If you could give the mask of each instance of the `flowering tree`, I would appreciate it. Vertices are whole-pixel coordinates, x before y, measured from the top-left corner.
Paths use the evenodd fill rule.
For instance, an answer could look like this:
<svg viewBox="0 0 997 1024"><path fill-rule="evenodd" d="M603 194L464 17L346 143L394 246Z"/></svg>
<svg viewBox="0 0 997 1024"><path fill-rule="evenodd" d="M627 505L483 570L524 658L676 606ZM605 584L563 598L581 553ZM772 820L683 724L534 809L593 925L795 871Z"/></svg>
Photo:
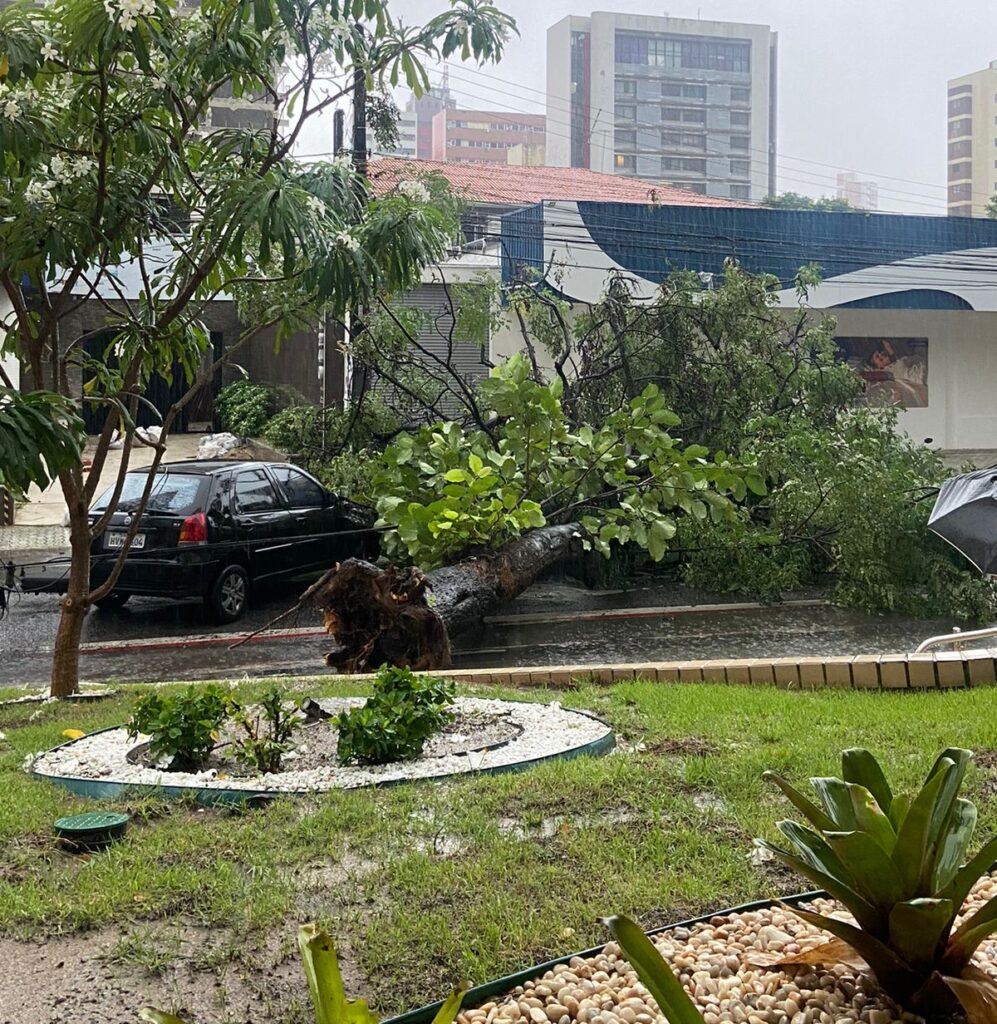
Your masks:
<svg viewBox="0 0 997 1024"><path fill-rule="evenodd" d="M280 339L325 313L333 316L415 281L422 266L441 255L455 228L455 206L424 203L421 184L374 201L350 168L336 162L303 166L290 155L304 125L347 96L356 83L382 90L402 80L418 91L428 83L422 60L449 57L498 59L512 22L484 0L450 0L452 7L417 29L396 23L383 0L206 0L193 12L170 0L57 0L44 7L20 0L0 13L0 284L14 310L0 326L0 348L20 356L35 392L56 396L49 405L66 425L65 405L105 411L88 473L78 458L55 467L68 507L72 559L53 658L52 695L61 696L77 690L79 641L86 609L113 589L165 450L164 439L183 409L218 369L203 320L206 304L219 297L235 299L251 328L225 353L229 357L258 331L275 326ZM120 558L106 582L90 589L89 548L108 523L137 443L154 448L148 479ZM144 440L136 434L136 415L151 377L182 372L187 390L164 412L159 442ZM205 124L210 105L221 94L254 99L272 115L266 128L212 128ZM91 337L65 337L65 318L89 299L104 308L106 346L95 356ZM87 515L116 430L124 437L121 465L108 511L94 519ZM121 285L126 271L139 282L136 292Z"/></svg>

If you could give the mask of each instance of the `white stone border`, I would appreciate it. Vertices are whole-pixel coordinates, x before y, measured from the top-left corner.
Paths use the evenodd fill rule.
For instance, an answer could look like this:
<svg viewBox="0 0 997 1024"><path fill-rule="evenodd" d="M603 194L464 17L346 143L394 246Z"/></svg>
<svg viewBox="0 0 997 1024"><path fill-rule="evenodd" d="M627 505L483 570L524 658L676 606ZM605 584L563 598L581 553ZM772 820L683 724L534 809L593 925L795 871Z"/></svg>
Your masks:
<svg viewBox="0 0 997 1024"><path fill-rule="evenodd" d="M217 778L214 770L198 773L167 772L128 762L126 754L144 739L129 740L124 727L107 729L70 742L38 755L24 767L37 777L47 779L96 796L100 789L145 789L244 792L248 795L264 793L301 793L355 788L480 772L507 770L537 761L583 753L589 747L607 750L613 746L613 732L605 723L588 713L564 708L559 705L476 698L459 698L454 704L459 711L505 714L523 730L518 736L492 750L440 756L369 767L331 765L244 778ZM318 698L318 703L333 714L364 702L364 698Z"/></svg>

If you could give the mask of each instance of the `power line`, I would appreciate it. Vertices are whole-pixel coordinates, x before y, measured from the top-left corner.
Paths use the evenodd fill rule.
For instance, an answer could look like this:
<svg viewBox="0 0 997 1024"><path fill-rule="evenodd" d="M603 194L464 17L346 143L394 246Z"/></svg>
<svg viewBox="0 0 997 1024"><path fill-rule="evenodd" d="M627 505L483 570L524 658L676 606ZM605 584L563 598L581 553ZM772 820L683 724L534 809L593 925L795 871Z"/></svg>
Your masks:
<svg viewBox="0 0 997 1024"><path fill-rule="evenodd" d="M544 97L544 101L547 106L554 102L564 111L570 113L570 104L563 100L552 100L545 91L532 88L477 69L461 66L459 73L451 72L456 77L467 74L509 85L516 89L536 93ZM947 185L928 182L856 168L849 168L856 173L865 174L875 178L882 178L942 191L947 199ZM840 166L779 152L779 155L794 162L804 163L837 171L841 170ZM977 192L973 194L990 199L991 193ZM483 84L482 88L488 88L495 93L501 91ZM540 101L534 101L526 97L526 102L534 102L540 105ZM760 149L754 150L767 156L767 152ZM651 128L657 125L647 123ZM922 193L910 193L922 195ZM899 190L889 190L895 192Z"/></svg>
<svg viewBox="0 0 997 1024"><path fill-rule="evenodd" d="M734 160L748 159L753 165L762 167L767 174L769 166L768 153L756 147L749 147L738 151L699 150L686 153L668 153L669 158L684 159L695 159L698 153ZM777 153L776 160L781 179L806 186L818 185L824 188L837 188L836 182L831 180L830 176L786 166L782 161L793 158ZM622 130L644 130L661 132L694 133L698 125L680 123L627 121ZM901 197L912 204L933 209L944 208L944 200L921 193L891 188L880 188L887 197ZM570 141L570 135L547 128L547 134ZM488 101L490 97L464 90L464 95L474 99ZM509 114L525 114L530 112L514 108ZM764 158L756 159L749 156L750 153L762 154ZM500 121L504 111L493 111ZM610 128L598 133L604 135L609 135ZM508 118L506 123L513 123Z"/></svg>

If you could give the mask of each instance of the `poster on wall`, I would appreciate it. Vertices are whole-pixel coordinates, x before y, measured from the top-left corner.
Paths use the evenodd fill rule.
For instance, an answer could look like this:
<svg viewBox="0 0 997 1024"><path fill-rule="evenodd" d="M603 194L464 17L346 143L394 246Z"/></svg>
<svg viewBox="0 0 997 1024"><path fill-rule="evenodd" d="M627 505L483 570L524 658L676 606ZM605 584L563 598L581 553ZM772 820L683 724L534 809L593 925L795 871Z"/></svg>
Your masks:
<svg viewBox="0 0 997 1024"><path fill-rule="evenodd" d="M902 405L908 408L928 407L928 338L908 338L836 337L835 341L842 358L863 380L865 400L870 405Z"/></svg>

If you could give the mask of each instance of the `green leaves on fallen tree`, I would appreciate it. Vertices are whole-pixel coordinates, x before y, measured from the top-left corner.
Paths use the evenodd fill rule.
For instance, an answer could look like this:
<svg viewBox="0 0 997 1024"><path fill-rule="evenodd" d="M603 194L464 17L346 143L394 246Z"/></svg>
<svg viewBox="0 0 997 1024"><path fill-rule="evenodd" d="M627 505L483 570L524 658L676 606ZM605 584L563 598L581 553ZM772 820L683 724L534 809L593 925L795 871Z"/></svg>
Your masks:
<svg viewBox="0 0 997 1024"><path fill-rule="evenodd" d="M849 944L869 965L883 989L900 1004L925 1014L946 1013L958 997L973 1021L992 1018L972 1016L974 1007L997 1004L997 986L970 970L970 959L983 941L997 931L997 897L953 927L971 889L997 858L997 839L990 840L973 858L967 859L978 815L974 804L958 795L972 753L951 747L939 756L918 793L895 795L875 758L865 749L846 750L842 757L842 778L812 778L819 803L813 803L776 773L768 772L765 777L777 785L811 826L787 820L776 825L788 842L788 849L760 839L755 842L839 900L854 917L856 924L793 907L791 912Z"/></svg>
<svg viewBox="0 0 997 1024"><path fill-rule="evenodd" d="M493 549L531 528L554 523L580 522L585 546L609 556L611 543L636 543L660 561L676 531L676 516L721 519L729 513L728 493L738 499L765 486L757 471L736 465L721 452L710 459L702 446L685 446L668 431L678 422L653 384L598 426L570 430L561 402L561 383L541 384L532 379L528 361L520 355L494 370L480 386L479 406L483 413L478 429L466 431L457 422L440 423L400 437L384 453L383 468L375 480L379 525L390 528L383 541L389 558L411 560L428 569L470 549Z"/></svg>
<svg viewBox="0 0 997 1024"><path fill-rule="evenodd" d="M43 489L63 470L79 465L85 439L82 420L73 404L56 393L39 391L22 394L15 390L0 385L0 482L19 492L25 492L31 483Z"/></svg>

